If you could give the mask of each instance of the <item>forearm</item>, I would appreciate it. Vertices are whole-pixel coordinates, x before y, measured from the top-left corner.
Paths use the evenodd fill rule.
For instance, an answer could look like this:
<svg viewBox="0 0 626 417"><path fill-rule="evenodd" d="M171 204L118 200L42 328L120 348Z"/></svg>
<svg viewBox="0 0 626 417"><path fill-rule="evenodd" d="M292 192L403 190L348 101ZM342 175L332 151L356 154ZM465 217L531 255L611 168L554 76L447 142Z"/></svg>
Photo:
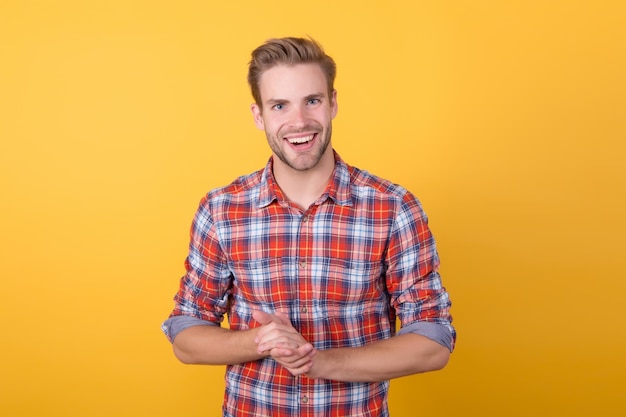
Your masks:
<svg viewBox="0 0 626 417"><path fill-rule="evenodd" d="M370 382L387 380L403 376L437 370L443 368L447 363L451 352L445 347L430 339L416 334L404 334L382 341L376 342L359 348L343 348L318 351L314 359L313 367L307 375L312 378L321 378L349 382Z"/></svg>
<svg viewBox="0 0 626 417"><path fill-rule="evenodd" d="M173 342L174 355L183 363L190 364L228 365L258 360L264 356L256 352L256 345L254 341L256 330L248 330L236 331L215 326L192 326L178 333Z"/></svg>

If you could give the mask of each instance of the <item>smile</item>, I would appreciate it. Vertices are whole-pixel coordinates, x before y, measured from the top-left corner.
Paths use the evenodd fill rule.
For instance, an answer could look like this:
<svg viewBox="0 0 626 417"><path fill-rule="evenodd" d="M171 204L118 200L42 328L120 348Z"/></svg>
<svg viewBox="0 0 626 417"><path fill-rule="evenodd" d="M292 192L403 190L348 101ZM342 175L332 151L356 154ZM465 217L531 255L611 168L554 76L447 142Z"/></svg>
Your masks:
<svg viewBox="0 0 626 417"><path fill-rule="evenodd" d="M306 143L310 141L314 138L314 134L312 134L307 136L288 138L286 139L289 143L294 144L302 144Z"/></svg>

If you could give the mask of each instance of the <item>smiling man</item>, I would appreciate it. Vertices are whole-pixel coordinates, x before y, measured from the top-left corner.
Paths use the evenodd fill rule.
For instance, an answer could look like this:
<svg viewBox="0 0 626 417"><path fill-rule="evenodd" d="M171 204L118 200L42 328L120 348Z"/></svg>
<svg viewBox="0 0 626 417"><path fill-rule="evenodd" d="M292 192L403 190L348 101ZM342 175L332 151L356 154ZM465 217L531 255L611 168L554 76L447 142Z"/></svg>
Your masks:
<svg viewBox="0 0 626 417"><path fill-rule="evenodd" d="M450 301L439 274L439 259L426 217L417 199L407 190L345 163L332 147L332 121L339 111L334 83L336 68L334 62L314 40L297 38L271 39L253 51L248 76L254 101L251 107L255 125L265 132L272 154L265 168L208 193L201 201L193 222L189 252L172 313L162 326L177 356L183 363L227 365L223 416L389 416L387 398L390 379L440 369L446 366L456 338L450 314ZM219 326L227 313L230 327ZM396 319L402 327L396 333Z"/></svg>
<svg viewBox="0 0 626 417"><path fill-rule="evenodd" d="M331 145L332 120L337 113L336 91L330 90L324 74L320 65L309 63L300 64L278 64L262 72L257 80L259 91L260 101L250 106L258 129L265 130L268 142L274 157L273 174L288 199L306 209L313 201L319 197L326 186L329 178L334 169L335 161Z"/></svg>

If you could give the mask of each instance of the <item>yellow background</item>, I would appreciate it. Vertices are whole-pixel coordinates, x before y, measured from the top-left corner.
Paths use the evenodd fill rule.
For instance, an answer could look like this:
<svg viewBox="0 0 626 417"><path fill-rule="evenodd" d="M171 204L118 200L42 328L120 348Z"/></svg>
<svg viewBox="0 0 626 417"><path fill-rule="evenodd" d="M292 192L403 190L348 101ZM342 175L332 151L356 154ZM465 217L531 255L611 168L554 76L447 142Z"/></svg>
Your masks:
<svg viewBox="0 0 626 417"><path fill-rule="evenodd" d="M334 125L334 146L347 162L407 186L422 200L439 244L444 281L452 296L459 344L446 370L393 381L390 404L393 416L625 416L626 339L624 335L625 249L626 9L622 1L320 1L316 2L112 1L1 1L0 6L0 203L1 257L0 416L131 416L220 415L223 368L179 365L159 327L171 308L186 253L189 226L198 201L206 191L265 165L269 152L263 133L254 127L249 109L251 99L245 79L250 50L271 36L313 35L338 62L339 113Z"/></svg>

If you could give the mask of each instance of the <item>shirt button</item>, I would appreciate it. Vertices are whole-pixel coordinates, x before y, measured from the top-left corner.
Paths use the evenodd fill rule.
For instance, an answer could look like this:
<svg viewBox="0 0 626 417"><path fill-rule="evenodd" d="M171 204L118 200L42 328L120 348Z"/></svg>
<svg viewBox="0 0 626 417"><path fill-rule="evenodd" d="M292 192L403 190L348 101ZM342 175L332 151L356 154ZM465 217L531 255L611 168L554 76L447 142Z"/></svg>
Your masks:
<svg viewBox="0 0 626 417"><path fill-rule="evenodd" d="M301 310L302 313L307 313L308 311L307 307L302 307Z"/></svg>
<svg viewBox="0 0 626 417"><path fill-rule="evenodd" d="M306 216L306 215L302 217L302 222L307 222L309 220L309 216Z"/></svg>
<svg viewBox="0 0 626 417"><path fill-rule="evenodd" d="M302 396L301 401L302 403L307 404L309 400L307 396Z"/></svg>
<svg viewBox="0 0 626 417"><path fill-rule="evenodd" d="M300 262L299 265L299 267L303 269L306 268L306 262Z"/></svg>

